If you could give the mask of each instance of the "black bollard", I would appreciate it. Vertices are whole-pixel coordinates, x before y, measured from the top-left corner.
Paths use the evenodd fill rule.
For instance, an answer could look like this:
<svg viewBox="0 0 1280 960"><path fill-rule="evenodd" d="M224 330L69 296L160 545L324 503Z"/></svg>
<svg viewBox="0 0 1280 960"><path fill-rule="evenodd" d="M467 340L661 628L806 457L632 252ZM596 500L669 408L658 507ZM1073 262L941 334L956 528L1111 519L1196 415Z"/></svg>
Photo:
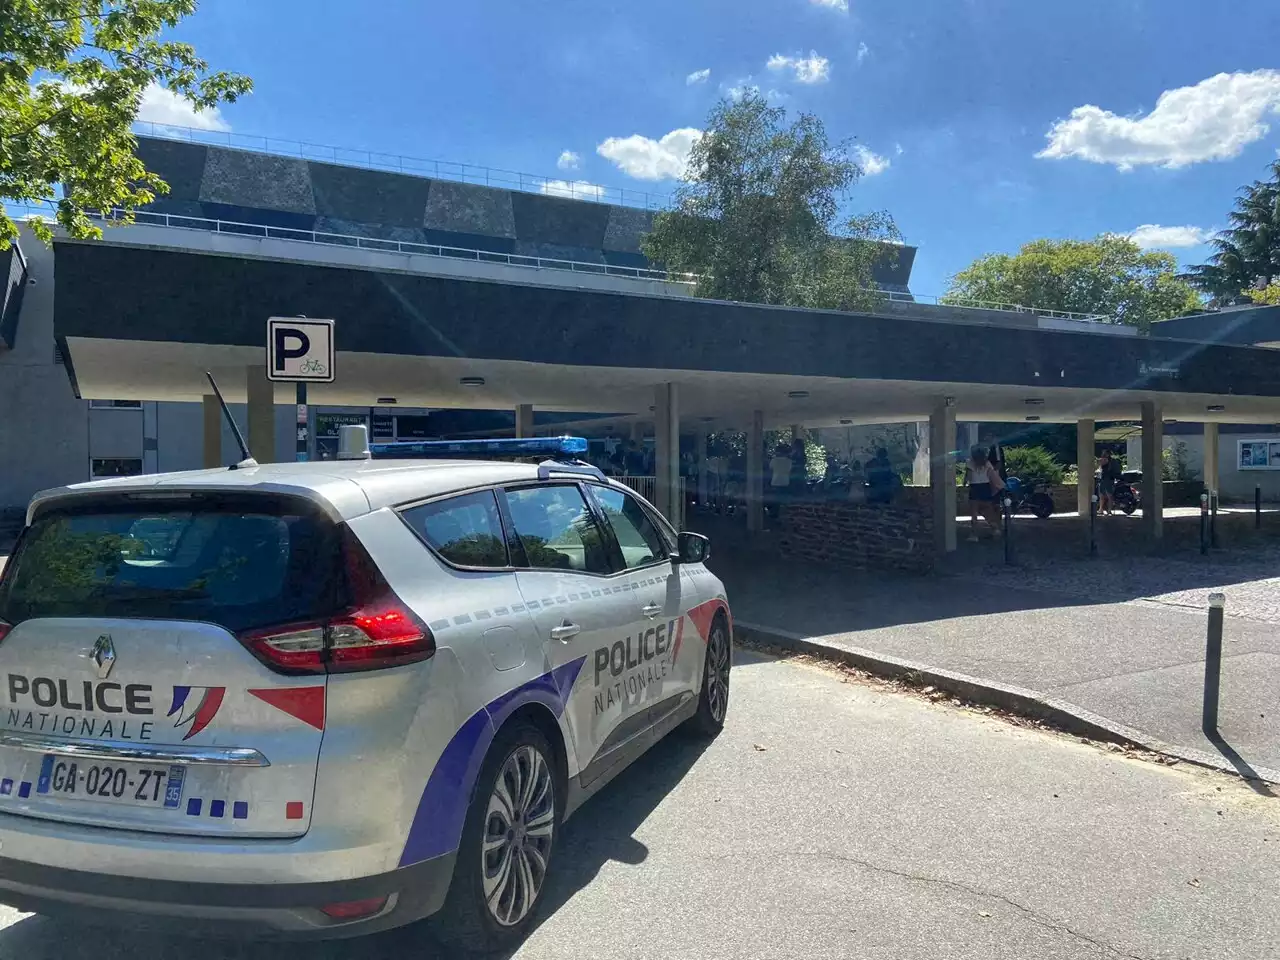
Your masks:
<svg viewBox="0 0 1280 960"><path fill-rule="evenodd" d="M1201 512L1200 517L1200 551L1201 555L1207 555L1208 551L1208 532L1209 498L1207 494L1201 494L1200 499Z"/></svg>
<svg viewBox="0 0 1280 960"><path fill-rule="evenodd" d="M1213 736L1217 734L1224 617L1225 596L1221 593L1211 593L1209 597L1209 603L1202 719L1202 730L1206 735Z"/></svg>
<svg viewBox="0 0 1280 960"><path fill-rule="evenodd" d="M1004 560L1006 564L1012 564L1011 530L1012 532L1011 515L1012 500L1007 497L1002 497L1002 520L1003 532Z"/></svg>
<svg viewBox="0 0 1280 960"><path fill-rule="evenodd" d="M1260 529L1261 525L1261 489L1260 485L1255 485L1255 529Z"/></svg>
<svg viewBox="0 0 1280 960"><path fill-rule="evenodd" d="M1218 492L1214 490L1210 492L1210 519L1209 523L1210 531L1210 546L1215 549L1219 547L1216 525L1216 520L1218 508Z"/></svg>
<svg viewBox="0 0 1280 960"><path fill-rule="evenodd" d="M1090 536L1089 551L1091 557L1097 556L1096 527L1096 520L1099 496L1095 493L1090 497L1090 513L1089 532Z"/></svg>

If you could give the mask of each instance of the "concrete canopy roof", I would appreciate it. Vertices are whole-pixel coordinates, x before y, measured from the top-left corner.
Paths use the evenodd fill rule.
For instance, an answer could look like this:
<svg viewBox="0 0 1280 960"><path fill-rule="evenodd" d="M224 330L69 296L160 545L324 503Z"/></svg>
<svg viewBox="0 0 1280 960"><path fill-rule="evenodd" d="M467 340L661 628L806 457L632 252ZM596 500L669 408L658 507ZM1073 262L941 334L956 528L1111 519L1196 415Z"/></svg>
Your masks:
<svg viewBox="0 0 1280 960"><path fill-rule="evenodd" d="M230 400L245 397L245 367L264 363L265 320L271 315L331 317L336 321L338 382L310 387L313 404L373 405L378 397L395 396L401 405L498 410L529 402L541 409L578 412L625 411L646 419L657 382L679 383L681 417L731 424L760 408L770 424L801 422L811 426L922 419L939 396L953 397L960 420L1134 419L1142 400L1156 400L1167 418L1237 422L1280 422L1280 369L1273 352L1254 348L774 307L419 275L112 245L61 242L56 245L55 328L82 398L195 400L207 391L202 371L212 370ZM291 386L280 385L277 402L292 402ZM463 377L484 377L483 387L462 387Z"/></svg>

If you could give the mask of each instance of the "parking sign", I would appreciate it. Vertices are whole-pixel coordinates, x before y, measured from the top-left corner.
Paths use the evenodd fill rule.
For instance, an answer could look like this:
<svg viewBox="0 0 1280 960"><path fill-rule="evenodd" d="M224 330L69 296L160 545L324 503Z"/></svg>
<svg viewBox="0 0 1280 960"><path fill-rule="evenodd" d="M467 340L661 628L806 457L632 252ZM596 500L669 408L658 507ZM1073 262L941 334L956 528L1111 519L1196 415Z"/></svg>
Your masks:
<svg viewBox="0 0 1280 960"><path fill-rule="evenodd" d="M334 382L334 361L333 320L319 320L296 318L274 317L268 320L267 335L267 372L269 380L291 382Z"/></svg>

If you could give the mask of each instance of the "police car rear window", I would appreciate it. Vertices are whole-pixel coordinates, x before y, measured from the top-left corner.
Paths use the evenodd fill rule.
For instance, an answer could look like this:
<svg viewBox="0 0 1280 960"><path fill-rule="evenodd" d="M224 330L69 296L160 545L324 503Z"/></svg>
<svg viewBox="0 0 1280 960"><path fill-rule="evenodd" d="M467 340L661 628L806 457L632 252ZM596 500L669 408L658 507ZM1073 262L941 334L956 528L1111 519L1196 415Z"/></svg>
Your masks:
<svg viewBox="0 0 1280 960"><path fill-rule="evenodd" d="M334 608L340 569L337 532L328 518L298 507L298 501L243 497L236 501L116 505L42 514L25 533L0 582L0 618L15 623L35 617L109 617L192 620L217 623L233 631L323 615Z"/></svg>

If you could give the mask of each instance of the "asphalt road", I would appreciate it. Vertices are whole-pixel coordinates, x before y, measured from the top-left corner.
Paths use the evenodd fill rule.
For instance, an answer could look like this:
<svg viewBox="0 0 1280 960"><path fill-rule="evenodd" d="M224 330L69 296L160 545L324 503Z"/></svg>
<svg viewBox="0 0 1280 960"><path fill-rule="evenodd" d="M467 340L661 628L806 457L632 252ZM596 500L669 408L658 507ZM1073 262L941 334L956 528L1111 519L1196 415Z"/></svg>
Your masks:
<svg viewBox="0 0 1280 960"><path fill-rule="evenodd" d="M516 954L519 958L895 958L1251 958L1280 956L1280 803L1228 778L1142 762L1080 742L841 678L819 667L745 656L735 669L729 727L708 749L670 737L585 807L565 829L543 922ZM419 930L395 932L365 942L299 946L197 942L100 931L7 911L0 921L0 960L216 960L380 960L447 957Z"/></svg>

